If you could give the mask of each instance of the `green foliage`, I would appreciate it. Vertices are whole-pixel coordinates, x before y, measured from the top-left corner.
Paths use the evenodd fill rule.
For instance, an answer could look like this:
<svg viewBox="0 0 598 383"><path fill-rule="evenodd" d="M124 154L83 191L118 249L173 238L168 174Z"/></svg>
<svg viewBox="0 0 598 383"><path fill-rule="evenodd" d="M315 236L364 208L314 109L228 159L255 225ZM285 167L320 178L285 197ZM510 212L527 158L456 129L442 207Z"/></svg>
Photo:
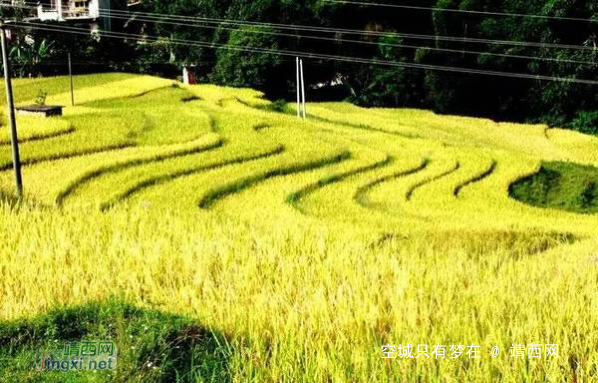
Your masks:
<svg viewBox="0 0 598 383"><path fill-rule="evenodd" d="M171 39L176 39L207 43L216 42L218 38L216 29L208 28L192 28L168 24L156 23L141 23L137 24L133 21L132 25L151 35L162 37L158 41L147 44L135 46L137 61L142 69L148 69L151 63L170 63L178 65L185 64L199 64L202 68L207 65L209 73L214 64L215 54L213 49L171 43ZM142 11L153 12L163 14L183 15L193 17L221 18L226 17L225 13L230 1L226 0L199 0L195 1L183 0L150 0L142 2Z"/></svg>
<svg viewBox="0 0 598 383"><path fill-rule="evenodd" d="M511 186L510 190L513 197L524 202L543 207L555 208L580 213L598 213L598 168L591 166L586 166L563 162L545 162L539 172L529 177L522 179Z"/></svg>
<svg viewBox="0 0 598 383"><path fill-rule="evenodd" d="M276 38L270 34L274 32L272 28L249 26L242 26L231 32L226 46L218 49L217 53L218 61L211 79L218 83L240 87L255 86L262 88L272 85L272 74L276 72L282 61L280 55L271 53L251 52L243 51L245 47L250 47L265 51L276 52L279 48Z"/></svg>
<svg viewBox="0 0 598 383"><path fill-rule="evenodd" d="M572 128L579 131L583 133L592 134L598 135L598 110L589 112L587 111L582 111L578 112L575 118L571 124Z"/></svg>
<svg viewBox="0 0 598 383"><path fill-rule="evenodd" d="M46 100L48 95L48 92L45 91L40 89L37 94L35 100L35 104L38 105L42 106L46 104Z"/></svg>
<svg viewBox="0 0 598 383"><path fill-rule="evenodd" d="M594 202L598 200L598 193L597 182L592 180L585 180L583 186L582 192L580 194L580 206L585 209L588 209L597 203Z"/></svg>
<svg viewBox="0 0 598 383"><path fill-rule="evenodd" d="M85 371L69 371L68 375L74 375L73 382L101 382L106 381L139 382L192 381L199 378L207 382L226 382L228 378L226 355L230 352L220 346L224 341L223 336L199 325L194 321L185 317L137 307L118 299L110 299L67 308L55 308L47 313L28 319L12 322L0 321L0 380L5 381L26 381L32 372L34 363L39 364L39 357L55 350L59 354L65 342L78 342L82 340L99 341L112 340L117 347L117 371L103 370L92 374ZM36 382L64 382L65 373L58 371L45 371L37 374Z"/></svg>
<svg viewBox="0 0 598 383"><path fill-rule="evenodd" d="M265 108L268 110L275 112L284 113L289 111L288 104L285 99L280 99L268 104Z"/></svg>
<svg viewBox="0 0 598 383"><path fill-rule="evenodd" d="M402 40L395 36L390 35L378 38L378 53L374 59L391 63L391 65L371 65L366 67L362 67L356 75L352 77L353 88L352 92L354 96L352 100L358 104L370 106L397 106L404 105L409 98L408 85L406 82L405 70L400 66L400 62L406 60L401 54L401 50L395 46L401 44Z"/></svg>
<svg viewBox="0 0 598 383"><path fill-rule="evenodd" d="M487 116L502 120L530 120L544 122L554 126L567 126L579 110L595 110L598 100L594 87L561 81L543 81L427 72L426 86L431 92L436 110L443 112L472 114ZM524 44L510 46L499 44L480 45L463 43L456 41L442 41L436 43L437 47L457 50L451 53L437 52L425 54L423 62L430 64L563 78L594 79L598 73L597 56L597 49L559 49L531 47ZM591 48L596 46L596 26L589 23L570 23L565 21L540 18L518 17L479 17L438 11L433 14L434 32L439 35L496 40L583 45ZM598 9L590 2L572 2L557 0L523 2L519 0L496 2L485 0L438 0L435 4L439 7L495 12L581 18L586 19L598 17ZM488 54L466 54L465 50L486 52L502 55L537 57L539 60L492 56Z"/></svg>
<svg viewBox="0 0 598 383"><path fill-rule="evenodd" d="M44 38L39 41L27 35L11 48L9 54L11 59L14 60L13 69L15 73L18 77L34 77L38 75L40 65L44 60L50 56L54 43Z"/></svg>

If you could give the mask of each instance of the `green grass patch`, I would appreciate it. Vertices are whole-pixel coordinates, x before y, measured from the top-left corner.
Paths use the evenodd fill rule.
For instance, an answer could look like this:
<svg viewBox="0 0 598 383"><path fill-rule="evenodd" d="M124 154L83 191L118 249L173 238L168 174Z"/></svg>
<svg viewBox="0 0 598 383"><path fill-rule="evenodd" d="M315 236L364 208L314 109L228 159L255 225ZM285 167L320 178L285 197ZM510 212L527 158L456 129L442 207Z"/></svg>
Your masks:
<svg viewBox="0 0 598 383"><path fill-rule="evenodd" d="M228 347L224 336L202 327L193 321L182 316L169 314L160 311L143 309L115 299L61 309L55 309L39 316L14 322L0 322L0 381L7 382L27 381L46 382L102 382L106 381L123 382L225 382L229 380L227 369ZM67 342L79 342L84 339L94 341L113 340L118 350L117 368L112 371L83 371L73 370L66 373L58 371L35 371L35 367L45 350L58 350Z"/></svg>
<svg viewBox="0 0 598 383"><path fill-rule="evenodd" d="M538 172L515 183L510 188L510 193L512 197L518 200L535 206L559 209L579 213L598 213L598 168L593 166L562 162L544 162Z"/></svg>

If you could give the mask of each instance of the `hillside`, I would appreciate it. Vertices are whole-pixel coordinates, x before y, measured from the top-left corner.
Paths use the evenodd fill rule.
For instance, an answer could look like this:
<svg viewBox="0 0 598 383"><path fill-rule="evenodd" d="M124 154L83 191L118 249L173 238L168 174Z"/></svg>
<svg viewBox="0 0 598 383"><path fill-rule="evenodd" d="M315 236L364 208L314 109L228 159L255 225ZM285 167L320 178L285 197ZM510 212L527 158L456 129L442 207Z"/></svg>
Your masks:
<svg viewBox="0 0 598 383"><path fill-rule="evenodd" d="M298 120L291 104L280 111L258 91L204 85L184 86L154 77L116 74L77 77L76 107L66 107L63 118L19 117L25 201L14 199L8 132L0 127L0 246L0 268L11 271L0 281L2 333L27 339L13 348L2 346L1 357L22 357L49 340L14 328L47 329L58 341L65 334L58 318L70 309L70 319L83 322L80 335L105 335L107 324L124 321L113 336L126 341L128 318L122 311L133 310L132 320L151 323L152 336L130 336L148 351L123 350L121 381L160 381L177 375L200 381L372 381L440 381L449 375L460 381L523 381L532 375L544 380L589 379L598 367L598 333L593 330L598 322L598 190L598 138L542 125L509 124L411 109L365 109L346 103L308 103L308 119ZM383 360L381 345L474 343L482 347L482 364L468 359ZM203 356L204 364L150 356L152 350L173 345L163 339L165 323L190 322L207 330L190 339L189 355ZM30 102L40 88L49 92L48 103L69 104L68 84L63 77L15 82L17 102ZM559 344L562 358L530 362L509 358L508 351L513 343ZM24 377L28 369L11 367L0 357L0 377ZM502 355L493 359L488 351L498 345ZM48 374L48 381L59 381L60 375ZM159 369L144 368L150 359ZM82 381L97 379L81 374Z"/></svg>

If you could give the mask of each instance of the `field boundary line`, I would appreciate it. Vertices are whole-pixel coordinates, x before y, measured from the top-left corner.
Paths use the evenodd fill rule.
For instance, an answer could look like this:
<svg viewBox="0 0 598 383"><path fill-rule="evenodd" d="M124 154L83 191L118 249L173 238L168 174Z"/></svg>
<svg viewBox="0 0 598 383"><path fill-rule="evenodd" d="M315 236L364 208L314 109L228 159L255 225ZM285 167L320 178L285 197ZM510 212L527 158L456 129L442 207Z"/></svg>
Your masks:
<svg viewBox="0 0 598 383"><path fill-rule="evenodd" d="M316 160L298 164L276 167L262 173L237 180L211 190L199 200L198 207L203 210L209 209L217 202L228 196L245 190L253 186L272 178L285 176L313 170L340 163L350 158L351 154L348 150L343 152Z"/></svg>
<svg viewBox="0 0 598 383"><path fill-rule="evenodd" d="M125 142L127 141L118 144L108 145L97 148L89 148L84 150L67 153L52 154L35 158L24 159L21 161L22 165L36 165L42 163L64 160L80 157L120 150L128 148L134 148L138 146L132 142ZM0 172L12 169L12 160L4 163L0 163Z"/></svg>
<svg viewBox="0 0 598 383"><path fill-rule="evenodd" d="M149 178L128 189L111 200L100 205L100 210L106 212L115 206L115 205L148 188L166 183L174 180L183 177L203 172L219 169L228 166L242 164L248 162L272 157L281 154L287 149L282 145L278 145L272 150L261 153L238 157L208 165L203 165L198 167L190 168L177 172L165 175Z"/></svg>
<svg viewBox="0 0 598 383"><path fill-rule="evenodd" d="M357 189L355 193L353 198L356 203L361 206L368 208L372 206L367 196L370 190L379 185L393 180L409 176L417 173L426 169L429 165L431 161L429 158L423 158L417 166L388 175L377 179Z"/></svg>
<svg viewBox="0 0 598 383"><path fill-rule="evenodd" d="M31 142L41 141L54 138L63 136L74 133L77 130L73 126L69 126L67 129L61 130L54 132L50 132L43 134L35 135L27 137L22 137L24 138L19 137L19 143L21 144ZM5 140L0 139L0 146L10 146L11 144L9 139Z"/></svg>
<svg viewBox="0 0 598 383"><path fill-rule="evenodd" d="M332 125L339 125L347 128L356 129L379 133L392 135L409 139L426 139L423 136L391 131L379 128L364 124L355 124L347 122L331 119L310 114L309 118L318 121L316 122L324 123ZM236 101L240 103L249 108L255 109L264 112L269 112L262 107L252 105L245 101L235 97ZM288 112L277 112L287 116L291 116L295 117L294 113Z"/></svg>
<svg viewBox="0 0 598 383"><path fill-rule="evenodd" d="M344 181L346 179L372 171L389 165L394 161L393 157L387 154L385 159L369 165L364 166L342 173L322 178L316 182L288 195L286 201L301 213L306 214L306 211L299 206L302 199L315 192L319 189L321 189L330 185Z"/></svg>
<svg viewBox="0 0 598 383"><path fill-rule="evenodd" d="M405 195L406 201L410 201L415 191L427 185L439 180L452 174L459 170L461 166L460 162L456 162L452 168L437 175L418 182L410 187L407 191Z"/></svg>
<svg viewBox="0 0 598 383"><path fill-rule="evenodd" d="M87 172L73 181L62 190L55 198L55 204L59 206L63 204L64 200L74 193L79 188L94 178L110 173L113 173L125 169L150 163L163 161L168 159L190 155L217 149L224 145L224 141L219 137L215 142L205 144L195 147L182 149L164 153L151 155L141 158L139 157L99 167L92 171Z"/></svg>
<svg viewBox="0 0 598 383"><path fill-rule="evenodd" d="M455 187L453 191L453 195L458 198L463 189L473 184L481 181L492 175L496 169L498 163L496 160L492 160L491 165L485 170L479 174L468 180L461 183Z"/></svg>

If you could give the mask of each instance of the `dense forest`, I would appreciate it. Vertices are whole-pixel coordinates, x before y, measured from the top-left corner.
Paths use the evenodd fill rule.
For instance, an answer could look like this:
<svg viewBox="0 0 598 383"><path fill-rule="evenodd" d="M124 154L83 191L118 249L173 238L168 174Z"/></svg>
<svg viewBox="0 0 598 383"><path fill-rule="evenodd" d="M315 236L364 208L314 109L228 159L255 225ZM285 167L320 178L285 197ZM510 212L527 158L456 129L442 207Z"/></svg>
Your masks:
<svg viewBox="0 0 598 383"><path fill-rule="evenodd" d="M364 106L412 107L433 109L437 112L483 116L499 120L543 122L558 126L565 126L592 133L598 133L598 96L597 85L466 73L475 70L575 79L598 80L598 2L587 0L397 0L385 4L414 6L410 8L387 7L377 2L343 2L327 0L143 0L133 11L207 18L210 22L184 21L161 23L137 17L113 22L122 32L161 38L144 41L88 37L43 31L43 38L53 43L47 60L63 58L67 49L74 52L79 62L101 63L112 69L176 75L184 64L191 65L200 80L235 86L248 86L261 89L271 98L293 98L295 84L295 58L288 52L303 52L310 99L347 99ZM464 74L410 67L412 63L430 66L465 68ZM181 40L203 43L204 46L176 43ZM291 26L327 27L317 30ZM445 9L455 9L474 12L452 12ZM256 22L240 24L238 20ZM343 61L328 56L344 57Z"/></svg>

